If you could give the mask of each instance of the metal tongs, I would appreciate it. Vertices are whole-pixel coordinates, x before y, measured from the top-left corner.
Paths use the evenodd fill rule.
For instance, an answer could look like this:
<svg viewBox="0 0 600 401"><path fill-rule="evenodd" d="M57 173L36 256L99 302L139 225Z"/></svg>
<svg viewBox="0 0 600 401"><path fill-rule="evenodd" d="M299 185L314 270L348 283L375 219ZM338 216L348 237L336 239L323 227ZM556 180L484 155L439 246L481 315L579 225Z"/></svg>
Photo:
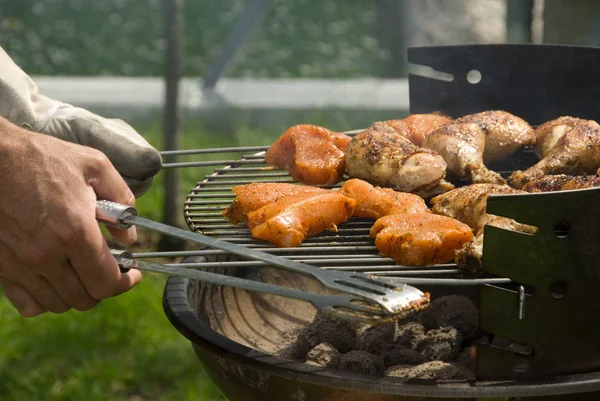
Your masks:
<svg viewBox="0 0 600 401"><path fill-rule="evenodd" d="M160 223L138 216L137 211L134 207L102 200L96 203L96 217L99 222L124 229L133 225L203 245L210 248L222 250L246 259L261 261L275 267L314 277L327 288L344 294L320 294L282 287L271 284L184 267L170 266L145 261L135 260L130 252L113 250L113 254L122 269L135 269L180 276L214 284L229 286L252 291L267 293L308 302L323 313L340 315L338 316L372 323L386 321L402 318L428 306L429 302L429 294L396 279L376 276L353 272L328 270L323 269L199 234Z"/></svg>

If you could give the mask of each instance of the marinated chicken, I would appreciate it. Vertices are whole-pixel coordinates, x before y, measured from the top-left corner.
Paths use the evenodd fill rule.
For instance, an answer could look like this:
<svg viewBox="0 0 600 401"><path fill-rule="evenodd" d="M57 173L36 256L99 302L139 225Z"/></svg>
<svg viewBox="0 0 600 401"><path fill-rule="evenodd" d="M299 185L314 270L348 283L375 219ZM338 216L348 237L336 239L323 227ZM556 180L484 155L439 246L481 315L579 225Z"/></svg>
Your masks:
<svg viewBox="0 0 600 401"><path fill-rule="evenodd" d="M504 184L505 180L497 173L487 168L484 164L483 156L486 145L486 135L479 125L472 123L456 124L442 126L426 137L423 143L424 147L434 150L443 157L447 164L448 172L458 180L469 180L475 183L487 183Z"/></svg>
<svg viewBox="0 0 600 401"><path fill-rule="evenodd" d="M371 229L370 234L375 240L376 247L384 256L392 257L399 265L422 266L447 262L453 259L456 251L473 239L473 233L469 226L451 218L430 213L412 213L410 214L398 214L385 216L377 220Z"/></svg>
<svg viewBox="0 0 600 401"><path fill-rule="evenodd" d="M600 187L600 176L595 175L571 176L562 174L560 175L548 175L531 181L524 185L522 190L529 192L545 192L569 190L581 189L595 187Z"/></svg>
<svg viewBox="0 0 600 401"><path fill-rule="evenodd" d="M337 231L337 225L345 222L352 216L356 204L355 200L332 190L328 190L324 193L305 193L285 196L254 211L247 213L247 223L253 237L271 242L278 247L296 247L305 240L326 230Z"/></svg>
<svg viewBox="0 0 600 401"><path fill-rule="evenodd" d="M508 230L531 234L535 234L538 228L528 225L522 224L510 218L488 214L486 210L488 196L494 194L517 194L526 192L514 189L506 185L486 184L475 184L458 188L447 193L437 196L431 200L433 213L454 218L468 225L473 231L475 238L456 253L456 263L466 271L481 271L482 266L484 226L489 225Z"/></svg>
<svg viewBox="0 0 600 401"><path fill-rule="evenodd" d="M247 223L247 213L257 210L266 205L275 202L280 198L292 195L307 193L327 193L329 190L311 186L283 183L251 183L245 185L236 186L231 189L236 196L231 206L224 210L222 214L230 220L234 225L240 222Z"/></svg>
<svg viewBox="0 0 600 401"><path fill-rule="evenodd" d="M443 115L431 113L432 114L413 114L403 119L397 120L389 120L384 122L393 128L400 134L404 136L417 146L422 146L424 138L436 129L451 123L452 119Z"/></svg>
<svg viewBox="0 0 600 401"><path fill-rule="evenodd" d="M374 124L369 128L355 136L350 142L347 149L347 171L349 176L365 180L375 185L386 187L391 187L402 192L414 193L423 197L430 197L453 188L453 185L444 180L447 164L440 155L428 149L421 148L415 145L388 125L380 122Z"/></svg>
<svg viewBox="0 0 600 401"><path fill-rule="evenodd" d="M555 123L553 127L551 122L545 127L544 131L540 130L540 135L542 139L539 151L543 157L538 163L524 171L515 171L508 179L511 186L520 189L529 182L547 175L556 174L569 174L573 175L596 174L600 171L600 125L594 121L588 120L576 122L564 119L562 123Z"/></svg>
<svg viewBox="0 0 600 401"><path fill-rule="evenodd" d="M304 124L291 127L278 138L268 149L264 159L266 163L288 170L296 181L311 185L332 185L341 181L346 167L346 149L350 140L349 136L331 131L325 128L313 125Z"/></svg>
<svg viewBox="0 0 600 401"><path fill-rule="evenodd" d="M413 213L426 213L430 211L422 198L417 195L395 191L389 188L384 188L376 187L360 179L350 179L340 188L339 192L344 195L356 200L356 207L353 215L357 217L377 219L387 215Z"/></svg>
<svg viewBox="0 0 600 401"><path fill-rule="evenodd" d="M536 139L533 128L526 121L512 114L505 111L500 111L492 110L464 116L454 121L457 123L475 123L485 132L485 149L483 155L483 161L487 164L505 159L524 146L533 145Z"/></svg>

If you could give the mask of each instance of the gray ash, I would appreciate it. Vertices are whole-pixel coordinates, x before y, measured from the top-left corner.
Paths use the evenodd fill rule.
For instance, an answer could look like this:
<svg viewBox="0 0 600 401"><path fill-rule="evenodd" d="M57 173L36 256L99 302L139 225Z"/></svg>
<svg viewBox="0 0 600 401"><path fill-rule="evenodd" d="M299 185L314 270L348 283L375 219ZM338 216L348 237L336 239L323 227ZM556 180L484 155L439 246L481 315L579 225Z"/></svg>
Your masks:
<svg viewBox="0 0 600 401"><path fill-rule="evenodd" d="M425 335L426 331L424 325L418 322L408 322L398 326L396 332L396 336L395 341L396 343L415 350L418 348L420 343L425 339Z"/></svg>
<svg viewBox="0 0 600 401"><path fill-rule="evenodd" d="M306 330L301 331L295 340L282 350L279 352L279 356L286 359L303 362L307 360L306 359L307 353L313 348L309 345L308 338L305 332ZM293 337L291 336L284 336L287 337Z"/></svg>
<svg viewBox="0 0 600 401"><path fill-rule="evenodd" d="M431 379L454 380L475 380L475 373L461 366L451 363L439 361L432 361L414 367L407 372L405 372L405 378L410 379Z"/></svg>
<svg viewBox="0 0 600 401"><path fill-rule="evenodd" d="M390 351L383 356L385 365L388 368L392 366L401 365L418 365L427 362L427 358L421 353L411 349L401 348L397 348Z"/></svg>
<svg viewBox="0 0 600 401"><path fill-rule="evenodd" d="M340 369L362 374L373 375L380 375L384 370L385 365L382 358L364 351L351 351L341 356L339 366Z"/></svg>
<svg viewBox="0 0 600 401"><path fill-rule="evenodd" d="M383 375L386 376L398 377L402 378L406 378L410 371L415 367L414 365L404 364L400 364L390 367L385 371Z"/></svg>
<svg viewBox="0 0 600 401"><path fill-rule="evenodd" d="M332 345L342 353L348 352L355 348L357 340L357 332L350 322L342 320L334 319L325 315L319 314L307 329L306 335L310 349L321 343L328 343Z"/></svg>
<svg viewBox="0 0 600 401"><path fill-rule="evenodd" d="M369 326L362 329L358 338L355 349L368 352L377 355L381 355L384 353L394 345L395 341L397 326L397 322L392 322L374 326Z"/></svg>
<svg viewBox="0 0 600 401"><path fill-rule="evenodd" d="M442 327L442 328L428 331L424 340L419 344L418 349L429 361L451 361L455 359L460 351L463 341L462 336L454 327Z"/></svg>
<svg viewBox="0 0 600 401"><path fill-rule="evenodd" d="M339 365L341 355L339 351L332 345L328 343L321 343L307 353L306 362L313 365L334 368L338 367Z"/></svg>

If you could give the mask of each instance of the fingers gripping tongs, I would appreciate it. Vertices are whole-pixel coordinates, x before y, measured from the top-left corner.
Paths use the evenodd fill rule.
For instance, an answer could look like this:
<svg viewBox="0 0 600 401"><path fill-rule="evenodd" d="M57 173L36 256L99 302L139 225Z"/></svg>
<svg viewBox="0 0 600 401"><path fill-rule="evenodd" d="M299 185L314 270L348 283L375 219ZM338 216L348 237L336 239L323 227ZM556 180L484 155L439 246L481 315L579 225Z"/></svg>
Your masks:
<svg viewBox="0 0 600 401"><path fill-rule="evenodd" d="M137 210L130 206L102 200L96 203L96 217L99 222L124 229L133 225L203 245L210 248L222 250L248 260L262 261L274 267L312 276L326 287L342 294L319 294L236 277L228 276L190 268L164 265L145 261L135 260L131 253L123 251L113 251L114 256L122 269L137 269L185 277L214 284L234 287L251 291L262 292L308 302L324 313L336 313L343 317L372 322L383 321L400 318L424 308L429 304L429 295L396 279L369 275L355 272L326 270L196 233L167 225L143 218L137 215Z"/></svg>

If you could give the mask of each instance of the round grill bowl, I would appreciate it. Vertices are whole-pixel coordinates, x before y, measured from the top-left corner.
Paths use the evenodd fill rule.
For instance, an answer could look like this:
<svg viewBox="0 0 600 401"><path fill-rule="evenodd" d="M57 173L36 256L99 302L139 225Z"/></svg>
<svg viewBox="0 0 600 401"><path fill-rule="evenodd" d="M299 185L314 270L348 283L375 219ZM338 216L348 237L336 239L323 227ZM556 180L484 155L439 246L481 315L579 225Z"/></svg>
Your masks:
<svg viewBox="0 0 600 401"><path fill-rule="evenodd" d="M176 329L192 343L193 349L208 374L230 401L281 401L286 400L309 401L365 401L517 399L525 398L533 400L600 400L600 372L554 377L532 382L505 381L501 382L484 382L415 380L405 381L399 378L364 375L313 366L284 359L272 354L293 341L289 334L295 328L305 327L313 320L315 310L311 305L298 301L201 283L178 277L169 277L163 299L165 313ZM270 268L229 268L221 273L251 278L310 291L325 291L314 279ZM202 261L196 258L187 261Z"/></svg>

